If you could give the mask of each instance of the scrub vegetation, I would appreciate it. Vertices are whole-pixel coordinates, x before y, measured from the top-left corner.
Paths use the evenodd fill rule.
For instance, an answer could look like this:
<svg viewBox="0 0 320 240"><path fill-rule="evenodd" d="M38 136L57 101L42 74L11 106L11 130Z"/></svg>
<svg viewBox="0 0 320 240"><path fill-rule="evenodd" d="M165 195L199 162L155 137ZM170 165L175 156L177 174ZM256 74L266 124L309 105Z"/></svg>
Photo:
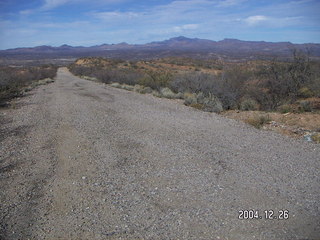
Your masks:
<svg viewBox="0 0 320 240"><path fill-rule="evenodd" d="M38 85L45 84L53 81L53 79L56 75L57 67L53 65L42 65L44 66L22 67L12 67L6 66L0 67L0 104L4 104L7 101L15 97L20 96L25 92L29 91L33 88Z"/></svg>

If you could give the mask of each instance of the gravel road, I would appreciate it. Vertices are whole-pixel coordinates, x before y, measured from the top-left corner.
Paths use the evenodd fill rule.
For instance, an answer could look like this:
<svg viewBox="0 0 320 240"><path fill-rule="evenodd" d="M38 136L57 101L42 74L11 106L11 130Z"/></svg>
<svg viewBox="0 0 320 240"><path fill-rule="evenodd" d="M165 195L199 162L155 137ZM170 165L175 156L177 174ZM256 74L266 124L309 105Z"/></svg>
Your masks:
<svg viewBox="0 0 320 240"><path fill-rule="evenodd" d="M248 240L252 239L303 240L320 239L320 182L319 171L320 145L296 140L267 131L261 131L239 122L184 106L181 102L126 91L75 77L65 68L60 68L55 82L35 89L27 96L13 101L14 108L0 109L0 203L0 239L203 239ZM239 220L239 210L259 210L258 219ZM264 210L273 210L276 217L282 218L281 211L288 210L289 219L266 219Z"/></svg>

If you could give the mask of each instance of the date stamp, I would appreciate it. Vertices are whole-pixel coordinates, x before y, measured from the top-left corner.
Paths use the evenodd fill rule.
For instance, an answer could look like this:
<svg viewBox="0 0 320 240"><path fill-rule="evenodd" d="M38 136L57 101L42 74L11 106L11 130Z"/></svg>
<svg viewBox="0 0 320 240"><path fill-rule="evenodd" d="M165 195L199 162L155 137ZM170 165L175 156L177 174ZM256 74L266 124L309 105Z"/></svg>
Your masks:
<svg viewBox="0 0 320 240"><path fill-rule="evenodd" d="M257 219L272 220L288 220L289 218L289 211L287 210L271 210L273 209L265 210L261 210L263 211L257 210L252 209L250 210L239 210L238 213L238 219L243 220L253 220Z"/></svg>

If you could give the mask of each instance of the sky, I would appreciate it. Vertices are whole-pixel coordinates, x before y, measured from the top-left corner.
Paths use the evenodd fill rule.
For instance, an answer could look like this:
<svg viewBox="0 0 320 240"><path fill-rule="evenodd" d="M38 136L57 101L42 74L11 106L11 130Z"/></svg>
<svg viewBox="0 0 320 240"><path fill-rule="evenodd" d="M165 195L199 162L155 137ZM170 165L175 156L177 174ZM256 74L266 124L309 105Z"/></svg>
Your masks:
<svg viewBox="0 0 320 240"><path fill-rule="evenodd" d="M132 44L141 44L155 41L159 41L179 36L207 39L218 41L227 38L232 38L251 41L291 42L296 43L320 43L320 0L186 0L40 0L0 0L0 49L45 45L58 46L65 44L76 46L91 46L106 43L115 43L126 42Z"/></svg>

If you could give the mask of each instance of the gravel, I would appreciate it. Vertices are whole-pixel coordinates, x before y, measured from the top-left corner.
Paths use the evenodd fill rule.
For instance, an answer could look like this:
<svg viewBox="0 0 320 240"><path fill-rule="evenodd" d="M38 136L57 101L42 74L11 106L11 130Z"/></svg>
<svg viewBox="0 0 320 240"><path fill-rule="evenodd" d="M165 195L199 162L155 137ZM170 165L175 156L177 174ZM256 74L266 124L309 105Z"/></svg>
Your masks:
<svg viewBox="0 0 320 240"><path fill-rule="evenodd" d="M319 171L320 145L293 139L271 132L258 130L239 122L184 106L180 100L159 99L150 95L142 95L74 77L64 68L60 68L55 82L35 89L28 96L15 100L15 108L0 109L0 188L0 239L236 239L320 239L320 219L319 208L320 190ZM262 219L239 220L239 210L258 210ZM264 210L273 210L276 217L281 210L289 210L289 219L265 219Z"/></svg>

